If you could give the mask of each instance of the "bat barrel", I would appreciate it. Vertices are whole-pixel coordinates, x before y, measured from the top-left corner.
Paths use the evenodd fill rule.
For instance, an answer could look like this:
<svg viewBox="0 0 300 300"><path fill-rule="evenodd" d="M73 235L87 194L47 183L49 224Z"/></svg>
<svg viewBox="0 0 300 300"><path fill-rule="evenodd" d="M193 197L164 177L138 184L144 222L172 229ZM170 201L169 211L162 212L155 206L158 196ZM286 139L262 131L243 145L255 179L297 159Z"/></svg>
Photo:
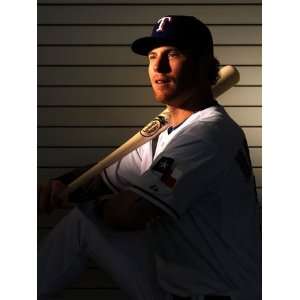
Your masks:
<svg viewBox="0 0 300 300"><path fill-rule="evenodd" d="M225 92L233 86L240 80L240 76L238 71L234 66L228 65L220 69L219 74L219 79L216 84L212 87L212 91L215 98L216 98Z"/></svg>

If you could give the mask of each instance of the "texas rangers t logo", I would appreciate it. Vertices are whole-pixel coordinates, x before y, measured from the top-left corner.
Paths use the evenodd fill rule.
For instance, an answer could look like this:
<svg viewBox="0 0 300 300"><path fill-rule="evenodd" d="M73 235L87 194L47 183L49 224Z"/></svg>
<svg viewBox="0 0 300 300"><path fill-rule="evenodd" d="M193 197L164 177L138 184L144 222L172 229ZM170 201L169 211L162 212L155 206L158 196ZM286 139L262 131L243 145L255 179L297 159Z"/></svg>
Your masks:
<svg viewBox="0 0 300 300"><path fill-rule="evenodd" d="M161 18L156 22L159 23L159 27L157 28L156 32L161 31L163 31L163 27L164 27L166 21L171 22L171 17L163 17Z"/></svg>

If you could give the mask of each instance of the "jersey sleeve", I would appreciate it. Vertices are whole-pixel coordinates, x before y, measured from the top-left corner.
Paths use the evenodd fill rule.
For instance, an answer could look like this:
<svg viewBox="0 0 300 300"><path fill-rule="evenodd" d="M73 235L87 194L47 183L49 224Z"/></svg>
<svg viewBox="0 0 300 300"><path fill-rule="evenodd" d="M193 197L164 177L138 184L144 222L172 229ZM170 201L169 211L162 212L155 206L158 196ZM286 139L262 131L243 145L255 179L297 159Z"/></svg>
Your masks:
<svg viewBox="0 0 300 300"><path fill-rule="evenodd" d="M202 199L209 191L217 177L225 169L225 164L215 144L193 136L191 137L185 135L185 137L172 140L168 146L158 156L153 162L150 168L143 174L137 177L133 178L129 188L163 210L173 218L177 219L189 209L193 203Z"/></svg>
<svg viewBox="0 0 300 300"><path fill-rule="evenodd" d="M141 162L142 162L141 153L142 149L138 148L125 156L120 160L104 170L101 174L102 178L107 185L115 192L119 192L122 190L127 189L130 184L129 178L138 178L141 174L140 170Z"/></svg>

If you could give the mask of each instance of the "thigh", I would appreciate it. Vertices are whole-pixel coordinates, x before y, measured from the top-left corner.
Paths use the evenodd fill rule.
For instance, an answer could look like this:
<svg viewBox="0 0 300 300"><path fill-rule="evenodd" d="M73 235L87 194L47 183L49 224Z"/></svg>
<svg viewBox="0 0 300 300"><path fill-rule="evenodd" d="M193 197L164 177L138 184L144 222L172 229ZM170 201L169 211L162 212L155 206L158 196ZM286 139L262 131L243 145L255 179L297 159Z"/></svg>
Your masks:
<svg viewBox="0 0 300 300"><path fill-rule="evenodd" d="M93 202L78 206L85 220L86 250L88 254L100 268L107 272L116 282L132 299L155 300L167 300L167 293L161 289L158 283L155 268L154 255L151 249L151 244L147 231L142 230L122 232L113 230L101 222L95 213Z"/></svg>

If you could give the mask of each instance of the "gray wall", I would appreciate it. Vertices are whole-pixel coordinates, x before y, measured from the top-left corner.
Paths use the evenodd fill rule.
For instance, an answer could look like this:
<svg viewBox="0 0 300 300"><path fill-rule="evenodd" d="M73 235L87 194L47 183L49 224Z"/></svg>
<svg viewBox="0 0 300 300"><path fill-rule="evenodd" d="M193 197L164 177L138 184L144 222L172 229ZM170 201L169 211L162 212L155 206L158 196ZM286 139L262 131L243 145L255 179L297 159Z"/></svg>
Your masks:
<svg viewBox="0 0 300 300"><path fill-rule="evenodd" d="M43 181L76 167L96 161L107 154L135 132L162 109L153 101L146 72L146 59L131 53L129 45L134 39L149 34L151 25L158 17L168 14L187 14L197 16L208 25L213 33L215 44L215 52L222 65L233 64L240 70L241 81L233 88L218 99L234 119L241 125L247 136L257 182L259 198L261 195L261 12L261 1L211 0L212 1L153 0L145 1L125 0L91 0L87 1L73 0L38 0L38 11L38 174L38 180ZM72 299L97 299L121 299L123 295L106 274L96 270L92 262L89 271L83 275L81 283L75 285L76 289L67 289L66 294ZM39 219L39 235L44 236L67 211L61 210L48 217L44 216Z"/></svg>

